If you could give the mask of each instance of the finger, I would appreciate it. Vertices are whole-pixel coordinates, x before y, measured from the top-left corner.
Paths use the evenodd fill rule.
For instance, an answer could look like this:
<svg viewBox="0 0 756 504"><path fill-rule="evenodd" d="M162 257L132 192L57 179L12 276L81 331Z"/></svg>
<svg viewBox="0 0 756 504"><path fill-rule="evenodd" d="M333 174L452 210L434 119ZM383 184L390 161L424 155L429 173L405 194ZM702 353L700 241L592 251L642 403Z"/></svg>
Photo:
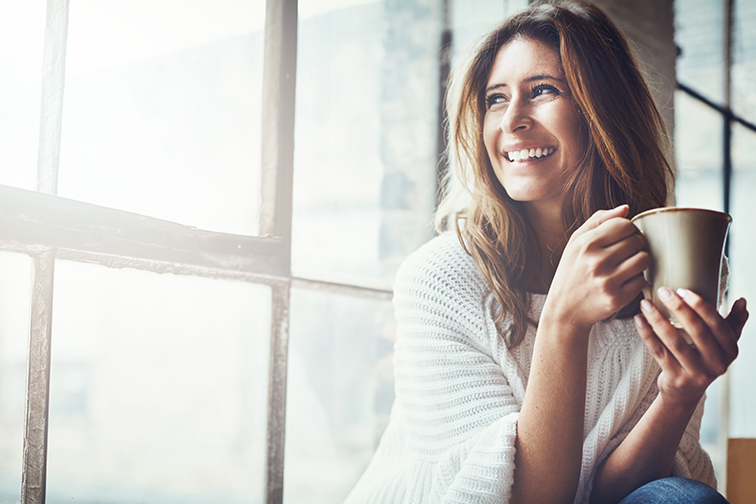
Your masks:
<svg viewBox="0 0 756 504"><path fill-rule="evenodd" d="M673 326L650 301L645 299L641 301L641 309L643 314L656 335L665 346L674 356L680 365L688 369L697 369L700 364L700 353L691 347L678 329Z"/></svg>
<svg viewBox="0 0 756 504"><path fill-rule="evenodd" d="M612 247L614 245L619 244L626 240L630 240L628 243L634 248L645 248L645 242L638 230L628 219L621 217L614 217L603 222L595 228L584 233L588 236L599 246L606 248Z"/></svg>
<svg viewBox="0 0 756 504"><path fill-rule="evenodd" d="M727 365L734 360L738 353L737 342L738 337L730 325L722 318L713 305L707 302L696 293L687 289L678 289L678 294L673 293L667 289L670 295L668 300L663 301L668 308L675 313L675 317L688 331L692 339L705 357L719 357L706 352L711 351L714 343L722 350Z"/></svg>
<svg viewBox="0 0 756 504"><path fill-rule="evenodd" d="M581 226L572 235L576 237L596 228L608 220L619 217L626 217L629 211L629 206L626 203L610 210L600 210L596 212Z"/></svg>
<svg viewBox="0 0 756 504"><path fill-rule="evenodd" d="M623 282L641 273L650 266L651 260L650 255L643 248L643 242L641 237L637 235L633 235L607 248L608 255L604 261L608 268L614 271L615 275Z"/></svg>
<svg viewBox="0 0 756 504"><path fill-rule="evenodd" d="M743 298L739 298L733 305L729 314L726 319L726 321L730 326L739 339L745 324L749 317L749 313L746 307L746 300Z"/></svg>
<svg viewBox="0 0 756 504"><path fill-rule="evenodd" d="M641 272L625 281L620 287L623 297L627 297L629 299L628 303L629 302L635 299L643 290L648 285Z"/></svg>
<svg viewBox="0 0 756 504"><path fill-rule="evenodd" d="M673 355L656 335L644 316L640 314L634 317L634 321L639 335L651 354L663 370L670 370L681 367Z"/></svg>

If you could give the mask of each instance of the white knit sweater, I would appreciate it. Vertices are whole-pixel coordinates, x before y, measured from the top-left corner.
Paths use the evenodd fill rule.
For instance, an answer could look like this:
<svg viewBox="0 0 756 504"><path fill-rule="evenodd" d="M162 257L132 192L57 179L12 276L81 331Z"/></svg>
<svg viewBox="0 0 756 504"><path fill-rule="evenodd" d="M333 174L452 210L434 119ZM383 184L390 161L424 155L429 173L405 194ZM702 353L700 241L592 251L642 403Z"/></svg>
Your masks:
<svg viewBox="0 0 756 504"><path fill-rule="evenodd" d="M506 503L510 500L518 419L531 365L535 331L531 326L522 344L508 351L501 336L510 320L508 316L498 327L493 321L500 305L454 234L445 234L430 241L406 260L398 272L395 284L394 305L398 328L395 356L396 399L389 424L371 463L347 499L346 504L451 503ZM582 467L575 503L588 503L596 468L617 447L648 408L657 394L656 379L660 370L635 331L632 319L595 324L590 335ZM687 428L675 458L673 475L695 478L716 487L711 461L699 444L699 427L704 404L702 400ZM532 295L530 316L538 321L545 301L545 295Z"/></svg>

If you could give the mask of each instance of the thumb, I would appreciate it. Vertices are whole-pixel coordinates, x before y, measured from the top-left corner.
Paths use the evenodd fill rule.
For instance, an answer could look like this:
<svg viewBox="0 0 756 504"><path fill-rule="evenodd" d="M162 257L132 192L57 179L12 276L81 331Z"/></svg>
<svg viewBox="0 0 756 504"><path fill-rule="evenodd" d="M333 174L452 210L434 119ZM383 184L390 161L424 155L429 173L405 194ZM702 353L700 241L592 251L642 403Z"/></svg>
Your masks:
<svg viewBox="0 0 756 504"><path fill-rule="evenodd" d="M727 316L726 320L732 329L739 337L745 324L749 317L749 313L746 308L746 300L743 298L739 298L733 305L729 315Z"/></svg>

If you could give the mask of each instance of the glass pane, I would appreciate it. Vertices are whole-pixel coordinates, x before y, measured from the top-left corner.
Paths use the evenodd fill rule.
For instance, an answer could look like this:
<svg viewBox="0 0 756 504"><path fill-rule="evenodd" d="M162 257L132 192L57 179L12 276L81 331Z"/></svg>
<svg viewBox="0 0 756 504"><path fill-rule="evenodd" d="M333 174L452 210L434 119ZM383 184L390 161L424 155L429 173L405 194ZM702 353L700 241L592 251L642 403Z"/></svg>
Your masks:
<svg viewBox="0 0 756 504"><path fill-rule="evenodd" d="M677 206L696 207L723 210L723 187L722 183L723 149L722 143L723 127L722 117L718 112L680 91L675 91L675 148L677 159L677 183L676 190Z"/></svg>
<svg viewBox="0 0 756 504"><path fill-rule="evenodd" d="M724 77L725 73L724 56L724 17L725 11L724 0L675 0L675 41L681 51L676 67L678 81L694 89L711 100L721 103L724 101Z"/></svg>
<svg viewBox="0 0 756 504"><path fill-rule="evenodd" d="M288 504L341 504L365 469L387 424L394 397L393 384L393 363L394 319L390 302L356 298L320 292L294 289L291 296L291 328L288 376L284 501Z"/></svg>
<svg viewBox="0 0 756 504"><path fill-rule="evenodd" d="M0 251L0 332L0 504L19 503L21 493L26 371L27 347L29 331L32 267L31 259L24 255Z"/></svg>
<svg viewBox="0 0 756 504"><path fill-rule="evenodd" d="M701 424L700 433L700 442L702 446L711 458L720 491L724 491L722 475L726 472L726 456L725 447L726 443L722 444L721 423L722 417L724 380L720 377L711 384L706 392L706 399L704 413Z"/></svg>
<svg viewBox="0 0 756 504"><path fill-rule="evenodd" d="M453 38L452 46L453 64L460 58L467 54L472 44L505 19L509 12L514 12L518 7L527 6L527 2L512 0L482 0L474 2L451 2L451 18Z"/></svg>
<svg viewBox="0 0 756 504"><path fill-rule="evenodd" d="M59 261L56 266L47 486L47 502L51 504L75 501L106 503L262 503L264 488L270 318L270 288L240 282L159 274Z"/></svg>
<svg viewBox="0 0 756 504"><path fill-rule="evenodd" d="M59 191L59 195L161 218L205 229L243 234L256 234L258 226L262 63L262 30L264 19L264 0L138 0L126 2L105 2L94 0L71 0L70 5Z"/></svg>
<svg viewBox="0 0 756 504"><path fill-rule="evenodd" d="M735 112L751 122L756 124L756 87L754 83L756 79L756 3L752 0L734 0L734 15L732 85L732 107Z"/></svg>
<svg viewBox="0 0 756 504"><path fill-rule="evenodd" d="M0 1L0 112L0 183L31 190L36 189L37 154L39 131L41 91L41 82L45 21L45 1Z"/></svg>
<svg viewBox="0 0 756 504"><path fill-rule="evenodd" d="M341 8L302 20L299 27L296 111L294 203L292 267L296 274L311 277L349 277L389 283L402 258L432 236L430 222L435 199L438 99L438 56L442 25L441 0L434 0L421 6L404 2L359 2L349 8L343 1Z"/></svg>
<svg viewBox="0 0 756 504"><path fill-rule="evenodd" d="M732 207L733 221L730 233L730 254L733 273L730 285L729 301L733 302L740 297L746 297L752 308L756 299L756 265L753 260L756 255L756 235L754 231L753 217L756 212L756 133L742 127L736 126L733 130L733 162ZM739 342L740 353L730 371L730 437L745 437L756 438L756 397L754 393L754 383L756 383L756 324L752 318L746 325Z"/></svg>

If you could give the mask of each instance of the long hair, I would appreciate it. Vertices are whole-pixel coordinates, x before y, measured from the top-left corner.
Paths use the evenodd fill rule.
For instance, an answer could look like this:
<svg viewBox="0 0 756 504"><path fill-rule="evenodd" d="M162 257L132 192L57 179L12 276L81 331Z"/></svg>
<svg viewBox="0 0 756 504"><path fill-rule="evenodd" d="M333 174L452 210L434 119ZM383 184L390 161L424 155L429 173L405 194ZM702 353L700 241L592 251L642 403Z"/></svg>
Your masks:
<svg viewBox="0 0 756 504"><path fill-rule="evenodd" d="M508 314L512 318L505 344L511 348L521 343L529 324L535 324L528 316L529 294L521 283L526 264L539 265L540 258L533 256L532 251L538 250L534 233L527 222L522 204L510 198L496 176L483 142L483 122L486 111L485 89L497 52L516 36L545 43L559 56L567 84L584 123L588 139L577 168L564 186L563 222L567 237L599 209L608 209L626 203L631 217L645 210L665 205L675 175L667 159L670 149L667 131L627 39L602 10L591 4L570 0L537 5L510 18L485 37L468 59L460 74L454 73L447 102L449 122L449 146L447 154L469 203L463 210L453 211L460 191L450 191L448 182L444 188L445 196L436 214L436 226L439 232L453 227L502 307L499 319ZM639 297L616 315L622 319L638 311Z"/></svg>

